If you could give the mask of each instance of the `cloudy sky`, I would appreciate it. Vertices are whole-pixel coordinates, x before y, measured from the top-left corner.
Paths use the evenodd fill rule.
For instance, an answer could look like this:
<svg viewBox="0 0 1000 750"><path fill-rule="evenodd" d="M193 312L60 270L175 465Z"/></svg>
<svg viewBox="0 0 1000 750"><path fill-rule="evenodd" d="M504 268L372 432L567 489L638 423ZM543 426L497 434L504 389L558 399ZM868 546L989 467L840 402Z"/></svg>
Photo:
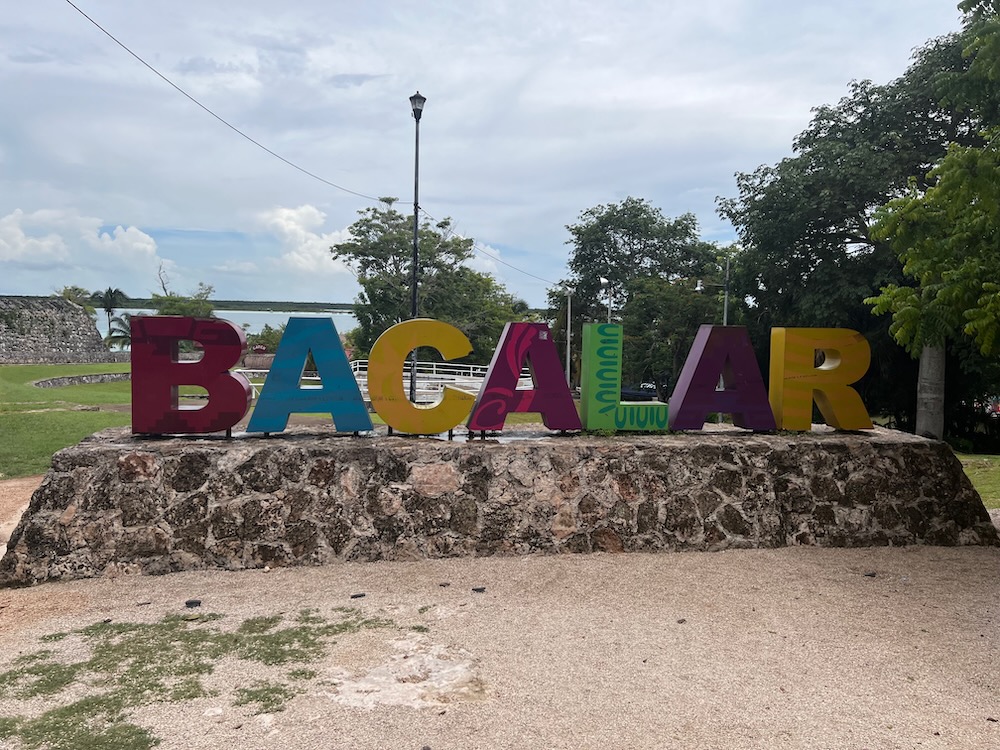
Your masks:
<svg viewBox="0 0 1000 750"><path fill-rule="evenodd" d="M693 211L707 240L731 241L733 228L715 214L715 198L735 194L733 174L784 158L816 105L838 101L852 78L885 82L903 73L913 47L960 27L956 0L620 0L613 2L554 0L385 0L268 0L73 0L79 8L167 79L267 148L328 181L366 196L397 196L405 213L412 210L414 125L407 98L418 89L428 98L421 125L420 204L433 218L452 217L460 233L480 243L475 267L494 272L513 293L542 306L546 288L566 275L566 228L585 208L633 196L647 198L671 217ZM136 297L155 291L161 263L175 291L188 292L201 281L214 285L217 298L350 302L358 288L349 272L330 259L328 248L372 201L306 176L242 138L144 67L64 0L32 0L0 17L0 294L49 294L69 283L92 289L116 286Z"/></svg>

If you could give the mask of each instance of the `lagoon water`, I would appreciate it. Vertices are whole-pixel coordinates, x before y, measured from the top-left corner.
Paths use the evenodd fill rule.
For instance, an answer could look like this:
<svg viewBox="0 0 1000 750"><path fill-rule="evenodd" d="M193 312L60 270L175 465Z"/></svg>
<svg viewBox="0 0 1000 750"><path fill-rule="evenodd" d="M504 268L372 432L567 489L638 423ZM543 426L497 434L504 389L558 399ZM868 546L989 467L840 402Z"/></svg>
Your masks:
<svg viewBox="0 0 1000 750"><path fill-rule="evenodd" d="M349 312L316 313L312 312L258 311L239 311L215 310L215 316L231 322L240 327L244 327L248 333L259 333L266 324L274 328L286 323L290 317L332 318L338 333L342 334L358 326L356 318ZM102 310L98 310L96 325L102 339L108 332L108 324L107 317ZM152 315L155 311L148 309L121 309L115 311L115 315L126 313Z"/></svg>

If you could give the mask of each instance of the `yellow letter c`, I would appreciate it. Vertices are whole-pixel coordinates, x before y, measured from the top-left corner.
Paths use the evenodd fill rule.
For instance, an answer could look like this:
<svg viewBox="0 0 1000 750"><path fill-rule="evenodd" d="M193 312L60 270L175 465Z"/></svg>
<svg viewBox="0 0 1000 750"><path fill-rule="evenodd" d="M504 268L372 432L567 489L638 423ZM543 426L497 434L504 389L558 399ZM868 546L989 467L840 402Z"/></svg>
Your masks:
<svg viewBox="0 0 1000 750"><path fill-rule="evenodd" d="M460 358L472 352L472 344L463 332L452 325L431 319L413 319L392 326L379 337L372 348L369 359L368 386L369 396L373 407L386 424L399 432L418 435L435 434L449 430L463 422L470 412L475 399L475 395L445 385L442 400L436 404L425 406L414 404L407 398L403 383L405 361L410 352L419 346L435 348L447 360Z"/></svg>

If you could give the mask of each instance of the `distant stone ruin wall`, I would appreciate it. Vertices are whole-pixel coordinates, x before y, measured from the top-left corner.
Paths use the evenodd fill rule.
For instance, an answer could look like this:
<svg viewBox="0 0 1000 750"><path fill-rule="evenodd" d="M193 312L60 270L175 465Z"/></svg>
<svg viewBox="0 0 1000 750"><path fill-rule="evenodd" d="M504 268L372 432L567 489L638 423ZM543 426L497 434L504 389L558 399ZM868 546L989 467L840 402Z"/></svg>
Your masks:
<svg viewBox="0 0 1000 750"><path fill-rule="evenodd" d="M0 296L0 364L71 363L102 363L116 361L116 357L107 351L96 328L94 321L81 307L59 297Z"/></svg>
<svg viewBox="0 0 1000 750"><path fill-rule="evenodd" d="M60 377L47 379L34 382L34 386L40 388L57 388L74 385L98 384L127 381L131 379L131 373L106 373L102 374L83 375Z"/></svg>
<svg viewBox="0 0 1000 750"><path fill-rule="evenodd" d="M53 466L12 535L0 568L0 585L27 585L44 581L126 573L153 574L204 568L236 569L358 561L572 552L648 552L796 546L998 545L997 530L955 456L946 444L884 429L862 434L753 435L737 431L685 435L508 439L471 442L337 435L309 430L290 431L275 438L248 436L149 440L111 429L55 455Z"/></svg>

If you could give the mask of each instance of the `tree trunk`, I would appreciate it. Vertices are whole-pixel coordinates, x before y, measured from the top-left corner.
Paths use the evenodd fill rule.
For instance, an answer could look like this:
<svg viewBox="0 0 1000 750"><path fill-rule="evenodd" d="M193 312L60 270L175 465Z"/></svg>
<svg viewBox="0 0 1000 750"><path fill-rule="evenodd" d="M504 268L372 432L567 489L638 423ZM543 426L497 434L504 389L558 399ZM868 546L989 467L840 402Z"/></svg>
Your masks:
<svg viewBox="0 0 1000 750"><path fill-rule="evenodd" d="M920 356L917 389L916 434L937 439L943 439L944 429L945 350L944 343L938 346L923 346Z"/></svg>

